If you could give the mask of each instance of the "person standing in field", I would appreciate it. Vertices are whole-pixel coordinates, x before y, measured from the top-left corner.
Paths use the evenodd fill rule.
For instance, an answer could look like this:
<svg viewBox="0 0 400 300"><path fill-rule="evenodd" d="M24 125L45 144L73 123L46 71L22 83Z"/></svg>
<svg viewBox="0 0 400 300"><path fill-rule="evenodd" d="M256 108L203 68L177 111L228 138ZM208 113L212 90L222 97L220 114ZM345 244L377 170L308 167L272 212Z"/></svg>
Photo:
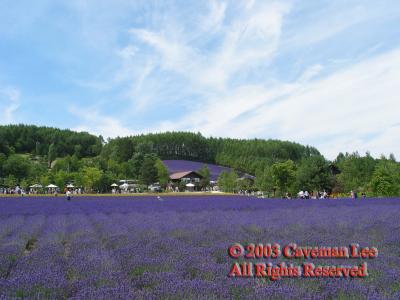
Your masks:
<svg viewBox="0 0 400 300"><path fill-rule="evenodd" d="M71 199L71 193L68 189L66 192L67 201L70 201Z"/></svg>

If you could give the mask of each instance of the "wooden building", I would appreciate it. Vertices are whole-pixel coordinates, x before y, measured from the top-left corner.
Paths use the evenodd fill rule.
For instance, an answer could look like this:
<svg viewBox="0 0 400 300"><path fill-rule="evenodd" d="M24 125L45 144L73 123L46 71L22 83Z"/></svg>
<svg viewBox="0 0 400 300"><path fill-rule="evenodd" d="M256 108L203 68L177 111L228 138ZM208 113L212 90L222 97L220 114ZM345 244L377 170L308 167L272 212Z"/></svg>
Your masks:
<svg viewBox="0 0 400 300"><path fill-rule="evenodd" d="M170 180L174 183L184 182L187 183L192 183L196 185L198 184L203 177L202 175L195 171L185 171L183 172L179 172L170 174Z"/></svg>

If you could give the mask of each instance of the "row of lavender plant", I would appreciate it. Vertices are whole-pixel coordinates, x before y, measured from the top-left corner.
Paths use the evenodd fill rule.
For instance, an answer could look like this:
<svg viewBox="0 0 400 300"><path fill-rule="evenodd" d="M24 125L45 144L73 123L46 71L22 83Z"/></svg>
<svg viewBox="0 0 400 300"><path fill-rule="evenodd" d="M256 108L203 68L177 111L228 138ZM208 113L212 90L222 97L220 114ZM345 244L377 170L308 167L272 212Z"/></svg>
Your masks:
<svg viewBox="0 0 400 300"><path fill-rule="evenodd" d="M205 198L193 197L164 197L164 201L158 201L155 197L141 198L114 198L110 197L74 198L71 203L60 197L48 198L0 199L0 249L1 265L0 294L4 297L94 299L130 298L147 299L167 298L204 299L249 298L267 297L282 298L292 297L315 298L357 297L362 298L396 299L400 295L397 280L400 273L400 224L398 216L398 199L298 201L267 200L234 196ZM233 262L227 255L227 247L234 242L276 242L282 245L292 242L302 245L345 246L355 242L363 246L377 246L380 252L377 259L368 261L370 276L365 279L283 279L275 282L259 279L234 279L226 277ZM321 264L357 264L359 261L317 260ZM31 249L26 249L29 241L34 243Z"/></svg>

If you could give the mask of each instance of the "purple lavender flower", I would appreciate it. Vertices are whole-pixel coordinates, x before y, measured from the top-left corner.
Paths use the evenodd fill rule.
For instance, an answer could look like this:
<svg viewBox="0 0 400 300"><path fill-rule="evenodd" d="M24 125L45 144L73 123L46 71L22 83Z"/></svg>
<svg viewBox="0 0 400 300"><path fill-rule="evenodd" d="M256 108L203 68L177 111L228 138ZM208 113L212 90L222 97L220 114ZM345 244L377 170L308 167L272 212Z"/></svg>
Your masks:
<svg viewBox="0 0 400 300"><path fill-rule="evenodd" d="M237 196L185 196L165 196L166 200L161 203L153 197L121 197L100 196L96 197L76 197L71 203L60 197L0 198L0 298L55 299L112 299L117 298L160 299L220 299L289 298L325 299L343 297L356 297L372 299L397 299L399 294L398 281L400 274L400 238L399 199L369 199L361 201L346 199L313 201L309 200L295 200L261 199ZM255 278L229 278L227 275L234 261L227 253L228 246L237 243L277 243L284 245L293 242L305 246L347 246L355 242L363 246L376 246L379 251L378 257L368 261L369 276L363 279L329 278L304 279L300 278L273 281ZM356 265L360 260L330 259L318 259L311 262L326 265ZM299 263L312 260L304 259L293 263Z"/></svg>

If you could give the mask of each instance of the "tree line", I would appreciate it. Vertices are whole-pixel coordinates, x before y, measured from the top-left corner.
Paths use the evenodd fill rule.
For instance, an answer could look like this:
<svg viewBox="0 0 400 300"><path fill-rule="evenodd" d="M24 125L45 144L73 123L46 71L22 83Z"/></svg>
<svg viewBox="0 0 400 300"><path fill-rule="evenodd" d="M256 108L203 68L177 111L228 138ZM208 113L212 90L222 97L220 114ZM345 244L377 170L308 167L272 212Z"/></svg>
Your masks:
<svg viewBox="0 0 400 300"><path fill-rule="evenodd" d="M325 159L316 148L286 141L255 139L246 140L225 138L205 137L199 133L181 132L171 132L139 135L109 139L105 142L101 136L95 136L86 132L77 132L48 127L40 127L32 125L8 125L0 127L0 184L11 186L18 183L25 186L39 182L43 184L52 183L62 186L67 182L73 182L88 189L103 192L109 190L110 184L119 179L135 179L144 184L160 181L165 185L168 180L168 171L161 160L168 159L182 159L217 164L233 168L238 172L251 174L256 176L255 182L245 179L239 179L236 173L223 173L219 181L222 188L227 191L236 191L242 189L250 189L266 191L275 196L283 195L288 192L292 194L300 190L317 191L324 190L335 193L347 193L352 190L366 191L371 195L393 196L400 194L400 173L399 164L393 155L376 159L367 153L363 155L353 153L339 154L333 162Z"/></svg>
<svg viewBox="0 0 400 300"><path fill-rule="evenodd" d="M69 130L63 130L44 126L40 127L32 125L21 125L10 125L0 126L0 152L6 155L17 153L28 153L41 156L48 155L55 157L63 157L67 155L74 155L79 158L86 157L91 157L99 155L101 151L104 142L101 136L98 137L86 132L76 132Z"/></svg>
<svg viewBox="0 0 400 300"><path fill-rule="evenodd" d="M383 156L378 159L374 159L368 152L363 157L356 152L349 154L340 153L336 159L331 162L325 159L322 155L318 155L307 157L296 163L291 160L277 162L263 168L261 167L256 170L256 178L254 184L247 180L239 180L238 175L234 172L221 174L219 181L224 190L230 192L236 192L242 190L253 189L266 192L270 196L286 196L287 192L290 196L295 196L299 191L320 192L325 191L340 196L349 196L350 191L359 192L363 192L370 196L400 196L400 165L392 155L388 158Z"/></svg>

